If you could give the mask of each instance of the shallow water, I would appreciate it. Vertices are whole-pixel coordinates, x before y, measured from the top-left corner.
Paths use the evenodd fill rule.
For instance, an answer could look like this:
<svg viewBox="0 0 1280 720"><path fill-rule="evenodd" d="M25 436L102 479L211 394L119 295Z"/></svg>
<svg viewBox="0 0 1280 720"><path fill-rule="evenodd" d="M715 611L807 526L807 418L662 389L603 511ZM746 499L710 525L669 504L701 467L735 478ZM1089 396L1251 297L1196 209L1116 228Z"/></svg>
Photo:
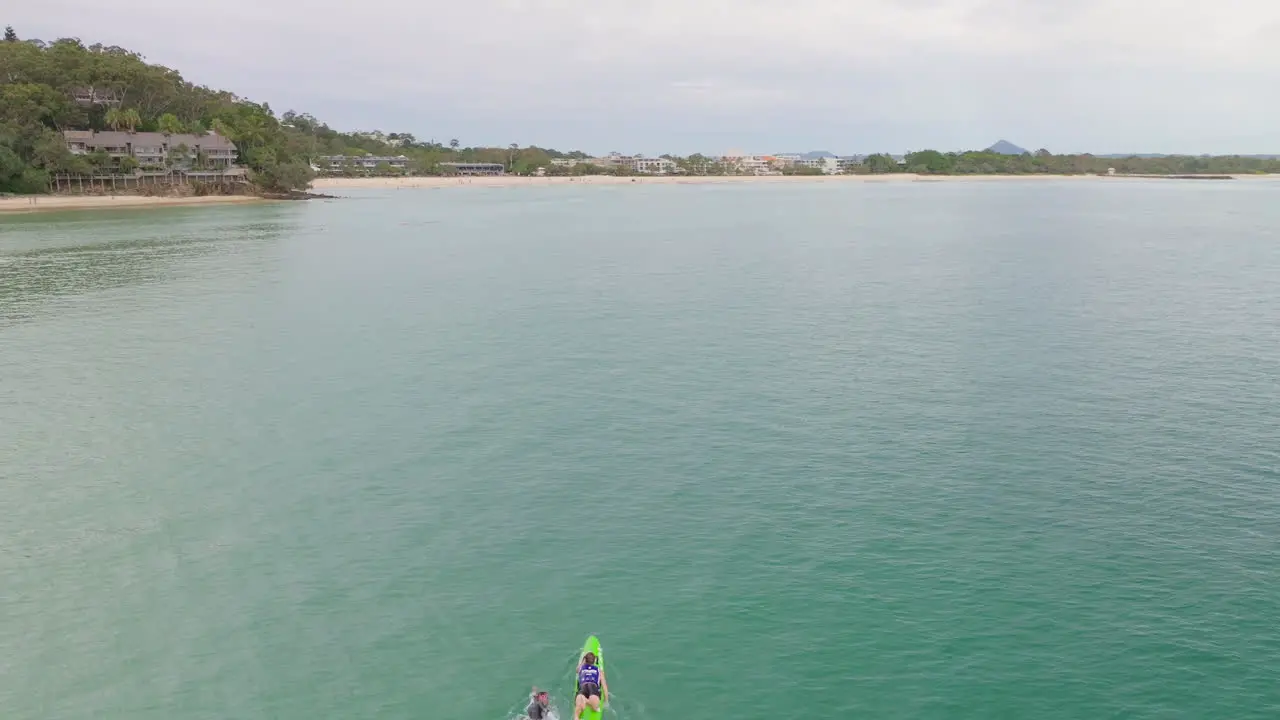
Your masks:
<svg viewBox="0 0 1280 720"><path fill-rule="evenodd" d="M1084 718L1273 717L1280 713L1280 581L1280 201L1280 184L1151 181L466 189L366 192L335 202L0 218L0 563L7 612L0 616L0 705L8 718L504 717L523 708L530 684L554 687L564 717L575 649L594 631L607 650L616 720L656 720L711 709L738 717Z"/></svg>

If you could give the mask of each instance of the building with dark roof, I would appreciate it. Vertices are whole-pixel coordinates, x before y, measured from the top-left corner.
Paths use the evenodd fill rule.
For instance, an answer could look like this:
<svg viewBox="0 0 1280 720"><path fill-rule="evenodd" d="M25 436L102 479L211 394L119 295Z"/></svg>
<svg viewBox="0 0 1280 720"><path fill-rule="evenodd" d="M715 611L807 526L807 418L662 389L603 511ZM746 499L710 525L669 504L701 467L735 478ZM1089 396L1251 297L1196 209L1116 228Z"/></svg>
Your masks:
<svg viewBox="0 0 1280 720"><path fill-rule="evenodd" d="M230 140L213 131L202 135L152 132L70 130L63 133L69 150L74 154L106 153L118 166L120 157L132 157L141 168L186 167L201 164L208 168L218 170L230 169L235 165L236 149Z"/></svg>

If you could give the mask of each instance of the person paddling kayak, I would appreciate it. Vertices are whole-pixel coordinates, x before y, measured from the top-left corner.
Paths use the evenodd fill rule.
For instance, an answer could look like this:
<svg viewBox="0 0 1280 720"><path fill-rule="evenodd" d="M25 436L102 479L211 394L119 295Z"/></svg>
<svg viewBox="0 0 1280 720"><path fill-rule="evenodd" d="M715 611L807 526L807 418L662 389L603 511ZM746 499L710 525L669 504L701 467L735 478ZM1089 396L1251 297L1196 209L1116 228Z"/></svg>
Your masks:
<svg viewBox="0 0 1280 720"><path fill-rule="evenodd" d="M577 686L578 690L575 700L574 720L579 720L584 708L589 704L594 712L600 712L601 690L607 696L608 690L607 683L603 669L597 665L597 659L594 653L587 652L583 657L577 673Z"/></svg>
<svg viewBox="0 0 1280 720"><path fill-rule="evenodd" d="M549 699L547 691L534 687L531 694L531 701L526 710L526 714L529 720L545 720L550 717Z"/></svg>

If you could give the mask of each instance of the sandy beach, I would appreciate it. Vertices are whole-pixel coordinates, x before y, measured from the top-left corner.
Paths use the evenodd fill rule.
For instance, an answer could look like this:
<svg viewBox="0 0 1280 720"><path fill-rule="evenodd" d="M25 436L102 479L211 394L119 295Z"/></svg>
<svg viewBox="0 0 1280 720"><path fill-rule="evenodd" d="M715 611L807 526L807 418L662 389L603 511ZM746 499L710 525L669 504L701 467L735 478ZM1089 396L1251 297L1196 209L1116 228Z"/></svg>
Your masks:
<svg viewBox="0 0 1280 720"><path fill-rule="evenodd" d="M580 185L654 185L773 183L784 184L950 182L974 183L989 182L1043 182L1048 181L1107 182L1151 180L1154 176L1122 175L925 175L896 173L873 175L761 176L610 176L546 177L503 176L489 177L405 177L317 178L312 183L316 191L367 188L395 189L402 188L501 187L575 186ZM1233 175L1234 179L1263 179L1280 177L1265 175ZM1153 179L1186 179L1157 177Z"/></svg>
<svg viewBox="0 0 1280 720"><path fill-rule="evenodd" d="M1072 181L1078 182L1151 180L1151 176L1051 175L923 175L896 173L880 175L757 176L633 176L524 177L514 175L491 177L405 177L316 178L312 184L312 190L446 188L472 187L487 188L604 185L724 185L749 183L800 184L856 183L1019 182ZM31 195L0 198L0 214L80 210L129 209L270 202L261 198L245 196L160 197L124 195L111 196ZM1236 175L1235 179L1278 179L1273 175Z"/></svg>
<svg viewBox="0 0 1280 720"><path fill-rule="evenodd" d="M339 189L380 188L512 187L656 184L666 185L703 184L784 183L806 184L823 183L979 182L1015 180L1019 181L1125 179L1116 177L1043 175L995 175L929 176L896 173L879 175L756 176L608 176L544 177L503 176L489 177L406 177L318 178L313 181L313 188L319 191Z"/></svg>
<svg viewBox="0 0 1280 720"><path fill-rule="evenodd" d="M38 195L33 196L0 197L0 214L80 210L128 209L182 206L239 204L265 202L262 198L246 196L157 197L125 195L109 196Z"/></svg>

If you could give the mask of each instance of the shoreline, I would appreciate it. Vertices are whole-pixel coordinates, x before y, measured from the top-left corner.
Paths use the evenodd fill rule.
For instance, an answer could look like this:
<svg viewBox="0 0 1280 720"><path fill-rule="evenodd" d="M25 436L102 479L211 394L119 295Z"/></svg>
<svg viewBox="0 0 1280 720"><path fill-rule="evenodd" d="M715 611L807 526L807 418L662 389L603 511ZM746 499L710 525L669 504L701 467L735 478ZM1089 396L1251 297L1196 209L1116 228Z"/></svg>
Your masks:
<svg viewBox="0 0 1280 720"><path fill-rule="evenodd" d="M1261 175L1205 176L1091 175L923 175L904 173L874 175L751 176L683 176L679 175L617 176L606 175L535 177L509 175L465 177L414 176L402 177L337 177L315 178L312 189L319 190L478 187L498 188L597 185L703 185L757 183L851 183L956 182L1041 181L1061 180L1078 181L1112 181L1167 179L1187 180L1210 179L1243 179L1273 177Z"/></svg>
<svg viewBox="0 0 1280 720"><path fill-rule="evenodd" d="M125 209L262 203L271 201L260 197L239 195L215 195L195 197L173 197L126 195L105 196L87 195L23 195L12 197L0 197L0 215L22 214L67 211Z"/></svg>
<svg viewBox="0 0 1280 720"><path fill-rule="evenodd" d="M341 197L323 194L327 190L382 189L431 189L476 187L485 188L630 185L705 185L851 183L941 183L1077 181L1219 180L1251 180L1280 178L1280 175L1021 175L925 175L904 173L878 175L730 176L688 176L676 175L620 176L605 175L534 177L512 175L465 177L418 176L398 177L334 177L316 178L302 199L325 199ZM251 204L282 201L286 199L244 195L219 195L178 197L123 195L20 195L0 198L0 216L48 212Z"/></svg>

